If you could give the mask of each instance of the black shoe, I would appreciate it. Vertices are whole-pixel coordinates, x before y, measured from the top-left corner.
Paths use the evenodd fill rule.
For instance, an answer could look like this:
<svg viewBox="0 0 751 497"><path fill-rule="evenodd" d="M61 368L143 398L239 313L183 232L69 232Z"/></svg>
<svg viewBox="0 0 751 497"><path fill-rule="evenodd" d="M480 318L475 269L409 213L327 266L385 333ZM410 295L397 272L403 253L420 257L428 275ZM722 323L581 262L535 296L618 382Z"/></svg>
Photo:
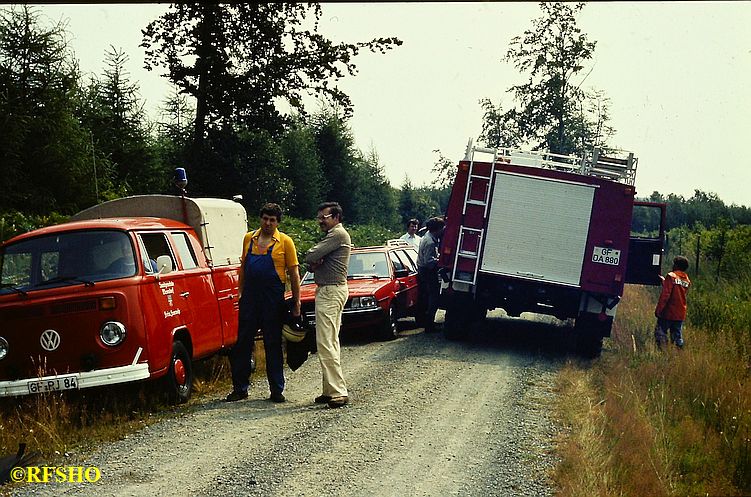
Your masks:
<svg viewBox="0 0 751 497"><path fill-rule="evenodd" d="M232 402L245 399L249 396L248 395L247 391L243 392L239 391L232 391L231 393L226 396L225 401L228 402Z"/></svg>
<svg viewBox="0 0 751 497"><path fill-rule="evenodd" d="M331 397L326 395L320 395L313 400L317 404L325 404L331 401Z"/></svg>
<svg viewBox="0 0 751 497"><path fill-rule="evenodd" d="M273 402L278 403L282 403L286 401L286 399L283 394L279 393L272 393L269 399Z"/></svg>
<svg viewBox="0 0 751 497"><path fill-rule="evenodd" d="M341 407L347 404L348 402L348 397L346 396L341 396L343 397L330 398L332 399L328 401L328 407L331 408L336 408Z"/></svg>

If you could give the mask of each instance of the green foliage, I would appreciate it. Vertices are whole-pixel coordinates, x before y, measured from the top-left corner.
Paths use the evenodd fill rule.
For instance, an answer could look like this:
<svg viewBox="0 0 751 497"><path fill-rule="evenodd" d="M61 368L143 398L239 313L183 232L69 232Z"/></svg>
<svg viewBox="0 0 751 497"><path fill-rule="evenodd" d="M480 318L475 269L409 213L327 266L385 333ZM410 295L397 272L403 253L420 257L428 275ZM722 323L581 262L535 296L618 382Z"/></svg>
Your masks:
<svg viewBox="0 0 751 497"><path fill-rule="evenodd" d="M283 138L281 144L282 153L286 162L286 176L290 183L291 188L287 208L290 214L305 218L315 217L317 210L317 206L324 200L324 192L328 192L329 187L324 175L316 146L313 130L298 119L294 121Z"/></svg>
<svg viewBox="0 0 751 497"><path fill-rule="evenodd" d="M482 99L480 103L484 112L481 139L488 147L529 145L555 153L584 155L596 147L608 149L607 141L615 132L609 124L609 100L602 91L594 90L586 92L580 88L586 75L578 83L574 80L584 68L585 62L592 58L596 42L590 42L577 26L575 16L585 5L556 2L540 3L542 16L532 21L533 27L512 39L503 61L512 63L517 70L528 75L527 82L513 86L508 91L513 94L515 105L504 111L502 104L494 105L490 99Z"/></svg>
<svg viewBox="0 0 751 497"><path fill-rule="evenodd" d="M677 227L693 227L697 225L706 226L713 226L721 219L726 218L730 226L751 224L751 211L748 207L735 205L727 205L714 193L710 193L695 189L693 196L687 199L680 195L672 194L664 195L655 191L648 197L639 199L651 202L666 203L666 229L670 230ZM635 212L634 221L634 227L639 227L649 225L654 222L648 219L648 214L643 212Z"/></svg>
<svg viewBox="0 0 751 497"><path fill-rule="evenodd" d="M324 235L315 219L302 219L285 216L280 224L279 229L290 236L295 243L299 259L304 267L304 254L313 246L322 239ZM357 247L383 245L387 240L397 238L402 234L377 224L349 224L345 222L344 224L350 235L353 245ZM253 221L250 228L254 226Z"/></svg>
<svg viewBox="0 0 751 497"><path fill-rule="evenodd" d="M397 212L397 197L396 192L385 177L377 152L372 148L367 155L361 159L359 166L359 179L356 200L357 209L355 221L359 223L374 224L398 229L400 224Z"/></svg>
<svg viewBox="0 0 751 497"><path fill-rule="evenodd" d="M4 212L0 212L0 242L3 242L15 236L40 228L68 221L68 216L53 212L43 215L27 214L14 210Z"/></svg>
<svg viewBox="0 0 751 497"><path fill-rule="evenodd" d="M718 226L711 228L705 228L698 224L691 229L685 227L675 228L667 233L666 253L665 262L668 267L675 255L685 255L691 263L691 270L696 273L698 267L699 273L694 277L702 277L714 283L719 279L734 280L748 276L751 271L748 261L748 256L751 251L751 225L740 225L731 228L726 221L720 220Z"/></svg>
<svg viewBox="0 0 751 497"><path fill-rule="evenodd" d="M238 132L231 128L226 128L219 130L211 130L205 143L204 161L200 165L192 164L187 167L189 174L189 192L194 196L213 196L230 199L233 195L242 194L244 199L243 203L249 212L256 212L259 207L267 202L275 202L285 206L290 190L290 183L284 176L284 159L278 143L264 130L243 129Z"/></svg>
<svg viewBox="0 0 751 497"><path fill-rule="evenodd" d="M120 50L110 47L105 53L106 68L101 78L92 77L81 110L81 122L91 131L91 140L97 156L97 178L99 192L111 192L110 197L161 192L165 190L170 171L159 159L156 147L152 144L151 131L139 95L139 86L131 81L124 67L129 57Z"/></svg>
<svg viewBox="0 0 751 497"><path fill-rule="evenodd" d="M89 141L88 133L81 126L76 113L80 95L78 67L68 52L63 24L41 27L38 14L29 6L0 10L0 130L0 209L21 208L29 212L43 213L52 210L71 212L77 210L78 206L93 203L95 195L91 154L87 149Z"/></svg>
<svg viewBox="0 0 751 497"><path fill-rule="evenodd" d="M403 43L395 38L378 38L368 42L348 43L335 43L317 32L321 9L317 3L222 4L197 3L172 5L169 11L146 27L142 45L146 50L146 68L165 67L169 72L169 77L182 91L196 98L195 140L201 141L207 129L238 125L265 130L278 137L286 120L275 103L281 99L298 111L303 111L302 97L305 93L325 96L345 109L345 115L352 111L350 98L329 81L357 73L352 58L363 49L381 53Z"/></svg>
<svg viewBox="0 0 751 497"><path fill-rule="evenodd" d="M443 215L445 213L450 193L450 186L446 188L436 188L428 186L424 186L419 188L414 188L406 175L399 196L399 213L401 217L402 229L405 229L408 221L413 218L418 219L422 226L431 217Z"/></svg>
<svg viewBox="0 0 751 497"><path fill-rule="evenodd" d="M366 224L354 224L347 227L355 247L376 246L383 245L388 240L398 238L402 233L374 223Z"/></svg>
<svg viewBox="0 0 751 497"><path fill-rule="evenodd" d="M435 161L431 171L434 176L433 184L440 189L450 190L456 177L457 167L457 163L444 156L440 150L437 149L432 151L438 155L438 157Z"/></svg>
<svg viewBox="0 0 751 497"><path fill-rule="evenodd" d="M311 122L314 132L316 144L324 175L327 180L329 187L323 194L326 201L337 201L342 207L346 218L359 219L359 214L356 203L357 199L357 185L360 179L357 170L360 163L360 154L355 146L352 132L343 119L334 109L324 109L312 117Z"/></svg>
<svg viewBox="0 0 751 497"><path fill-rule="evenodd" d="M506 147L518 147L523 140L522 134L517 125L515 120L507 119L501 102L495 106L489 98L480 99L480 105L483 111L482 126L482 130L479 139L485 147L495 148Z"/></svg>

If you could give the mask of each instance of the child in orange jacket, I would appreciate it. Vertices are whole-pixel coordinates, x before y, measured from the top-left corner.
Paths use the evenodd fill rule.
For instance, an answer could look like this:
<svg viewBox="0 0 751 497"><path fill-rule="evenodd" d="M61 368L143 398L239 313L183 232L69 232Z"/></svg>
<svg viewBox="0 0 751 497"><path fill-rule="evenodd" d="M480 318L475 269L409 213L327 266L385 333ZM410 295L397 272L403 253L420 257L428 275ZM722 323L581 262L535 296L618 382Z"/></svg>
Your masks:
<svg viewBox="0 0 751 497"><path fill-rule="evenodd" d="M687 314L686 294L691 284L690 280L685 271L688 269L689 263L687 258L683 256L676 256L673 262L673 269L667 276L663 278L662 291L655 310L655 315L657 319L657 324L655 330L655 336L658 347L662 347L667 341L667 331L670 330L670 340L680 348L684 347L684 341L682 335L682 326Z"/></svg>

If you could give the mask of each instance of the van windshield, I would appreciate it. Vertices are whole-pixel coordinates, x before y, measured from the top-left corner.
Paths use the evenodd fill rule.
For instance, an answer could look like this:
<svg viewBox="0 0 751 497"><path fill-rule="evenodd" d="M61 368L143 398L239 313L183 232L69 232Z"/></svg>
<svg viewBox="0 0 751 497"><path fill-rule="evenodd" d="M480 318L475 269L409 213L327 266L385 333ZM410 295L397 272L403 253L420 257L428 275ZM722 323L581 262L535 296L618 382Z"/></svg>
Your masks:
<svg viewBox="0 0 751 497"><path fill-rule="evenodd" d="M136 272L135 255L131 240L125 232L110 230L92 230L52 234L24 240L4 247L0 252L0 294L15 293L25 293L32 290L79 284L90 286L95 282L133 276Z"/></svg>

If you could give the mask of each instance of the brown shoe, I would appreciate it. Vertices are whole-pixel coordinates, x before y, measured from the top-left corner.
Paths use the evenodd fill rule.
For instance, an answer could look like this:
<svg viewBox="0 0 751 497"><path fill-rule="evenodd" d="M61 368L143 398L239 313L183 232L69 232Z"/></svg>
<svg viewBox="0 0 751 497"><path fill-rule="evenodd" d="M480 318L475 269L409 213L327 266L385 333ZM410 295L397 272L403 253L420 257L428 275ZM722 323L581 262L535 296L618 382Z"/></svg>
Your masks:
<svg viewBox="0 0 751 497"><path fill-rule="evenodd" d="M328 403L328 407L331 408L336 408L341 407L347 404L348 402L348 397L346 396L343 396L339 397L331 398L331 399Z"/></svg>
<svg viewBox="0 0 751 497"><path fill-rule="evenodd" d="M320 395L313 400L317 404L325 404L331 401L332 397L325 395Z"/></svg>

